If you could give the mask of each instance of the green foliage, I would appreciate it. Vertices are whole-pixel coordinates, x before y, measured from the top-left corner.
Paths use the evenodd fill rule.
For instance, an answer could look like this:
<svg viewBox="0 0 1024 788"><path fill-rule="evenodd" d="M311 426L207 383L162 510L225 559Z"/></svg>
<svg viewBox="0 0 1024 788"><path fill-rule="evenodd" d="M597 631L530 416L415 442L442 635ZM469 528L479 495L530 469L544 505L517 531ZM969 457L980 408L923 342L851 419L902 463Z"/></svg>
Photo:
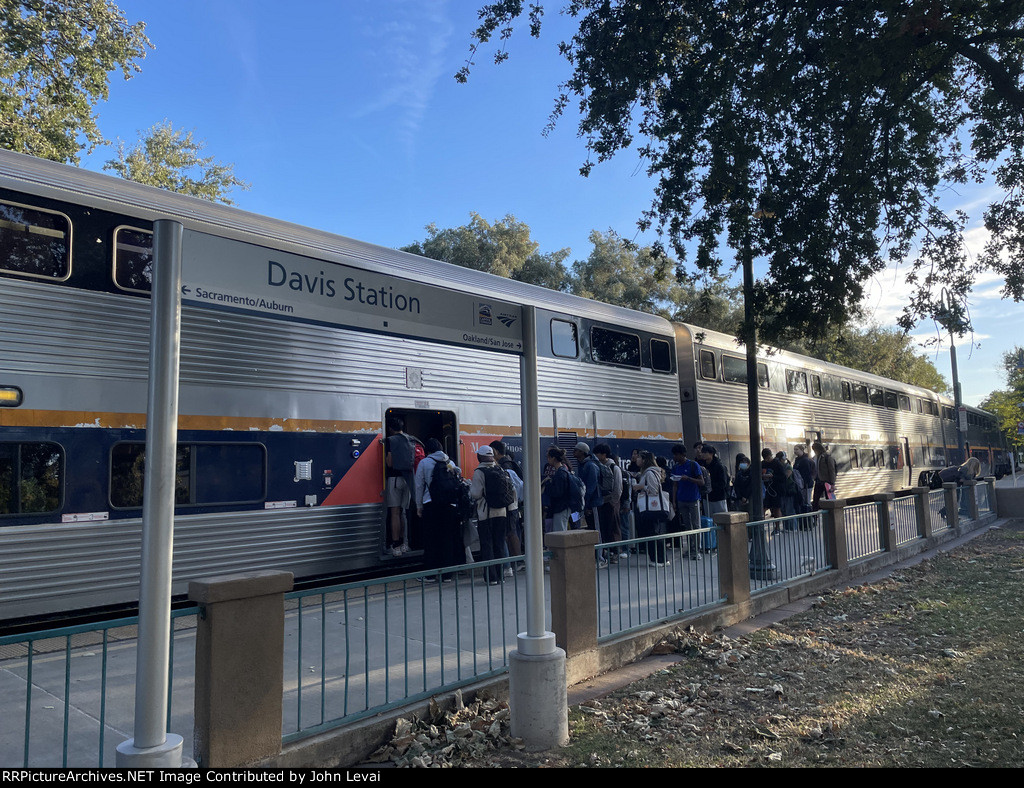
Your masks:
<svg viewBox="0 0 1024 788"><path fill-rule="evenodd" d="M907 264L907 278L916 288L900 321L903 328L940 311L938 291L948 289L955 313L946 318L969 331L964 305L977 274L988 267L1006 276L1005 296L1024 299L1024 4L1019 0L879 0L857 3L823 3L818 0L707 0L690 4L665 0L570 0L562 12L578 20L575 34L558 45L573 71L558 90L552 123L574 102L581 112L578 130L590 150L581 172L633 145L656 183L655 199L639 226L656 226L681 260L692 242L698 245L696 268L714 275L720 270L719 244L766 259L770 269L756 289L755 304L764 340L778 345L798 336L825 342L859 312L865 282L892 261ZM953 187L992 175L1004 192L984 213L992 239L984 255L968 259L961 234L970 217L958 212L947 216L938 206L940 198ZM470 55L498 36L497 62L506 59L505 44L525 15L532 35L540 35L543 7L518 0L501 0L483 6ZM466 80L471 59L456 79Z"/></svg>
<svg viewBox="0 0 1024 788"><path fill-rule="evenodd" d="M561 291L568 291L569 277L561 262L569 255L569 248L542 255L539 251L539 244L531 239L529 226L509 214L493 224L472 212L470 224L442 230L432 223L427 226L428 239L405 246L401 250L481 271Z"/></svg>
<svg viewBox="0 0 1024 788"><path fill-rule="evenodd" d="M673 274L675 264L670 258L658 254L650 247L638 248L635 244L623 239L610 229L605 235L595 230L590 233L589 239L593 245L593 250L586 260L578 260L573 263L571 291L579 296L671 318L674 313L678 287Z"/></svg>
<svg viewBox="0 0 1024 788"><path fill-rule="evenodd" d="M232 164L217 163L213 156L201 156L205 143L194 138L191 131L174 130L170 122L165 120L143 133L133 148L128 151L122 141L118 146L118 158L107 161L103 169L113 171L124 179L216 202L233 204L227 193L233 188L249 189L249 184L238 179L234 174Z"/></svg>
<svg viewBox="0 0 1024 788"><path fill-rule="evenodd" d="M1018 368L1018 362L1023 358L1024 348L1017 346L1011 351L1006 352L1003 357L1003 365L1008 388L990 393L979 407L997 415L1000 430L1004 433L1008 446L1024 450L1024 436L1017 433L1018 423L1024 422L1024 368Z"/></svg>
<svg viewBox="0 0 1024 788"><path fill-rule="evenodd" d="M152 45L144 33L144 23L129 24L120 8L107 0L0 0L0 147L56 161L78 163L81 150L92 150L104 141L96 122L95 105L108 97L110 75L118 70L126 80L140 70L138 64Z"/></svg>
<svg viewBox="0 0 1024 788"><path fill-rule="evenodd" d="M816 350L812 349L809 354L827 361L913 385L924 387L940 393L949 394L950 387L946 379L939 373L934 364L916 350L910 338L903 330L872 325L864 329L850 327L844 328L837 341L827 348Z"/></svg>

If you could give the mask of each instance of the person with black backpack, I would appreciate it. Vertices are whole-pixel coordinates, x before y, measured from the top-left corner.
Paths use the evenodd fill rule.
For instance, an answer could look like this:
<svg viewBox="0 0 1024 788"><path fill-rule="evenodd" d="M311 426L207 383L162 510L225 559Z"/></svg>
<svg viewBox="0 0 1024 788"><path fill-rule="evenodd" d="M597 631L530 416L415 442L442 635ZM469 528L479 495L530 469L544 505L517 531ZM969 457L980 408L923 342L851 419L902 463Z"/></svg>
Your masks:
<svg viewBox="0 0 1024 788"><path fill-rule="evenodd" d="M477 501L477 524L481 548L481 561L489 561L501 557L508 519L508 509L516 498L515 486L509 474L496 463L493 449L485 444L477 449L478 468L474 471L469 494ZM502 583L502 566L491 566L486 569L487 582L491 585Z"/></svg>
<svg viewBox="0 0 1024 788"><path fill-rule="evenodd" d="M435 438L428 438L426 449L428 453L417 466L414 480L416 509L424 527L424 559L426 568L435 569L462 564L464 556L459 500L462 493L463 483L460 470L443 451L441 443ZM444 576L444 581L449 582L451 578L450 573ZM426 578L429 583L437 578Z"/></svg>

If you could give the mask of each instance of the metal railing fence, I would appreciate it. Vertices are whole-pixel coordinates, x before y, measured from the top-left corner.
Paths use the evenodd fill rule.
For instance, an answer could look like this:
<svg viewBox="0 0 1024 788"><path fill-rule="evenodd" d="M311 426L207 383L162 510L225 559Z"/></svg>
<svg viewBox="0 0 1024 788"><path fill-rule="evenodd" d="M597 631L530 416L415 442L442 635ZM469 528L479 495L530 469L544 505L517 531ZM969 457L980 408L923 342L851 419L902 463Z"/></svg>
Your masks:
<svg viewBox="0 0 1024 788"><path fill-rule="evenodd" d="M782 585L795 579L810 576L822 570L830 568L822 511L748 523L750 582L751 593Z"/></svg>
<svg viewBox="0 0 1024 788"><path fill-rule="evenodd" d="M910 495L896 498L889 503L889 516L895 535L895 546L903 545L921 538L921 529L917 521L916 496Z"/></svg>
<svg viewBox="0 0 1024 788"><path fill-rule="evenodd" d="M113 620L0 637L0 694L6 704L0 717L0 765L30 767L101 767L114 765L117 745L131 737L134 716L137 616ZM172 624L167 721L168 729L190 741L193 727L194 645L196 606L172 612ZM175 671L175 640L183 641L178 644L178 665Z"/></svg>
<svg viewBox="0 0 1024 788"><path fill-rule="evenodd" d="M941 489L936 490L930 490L928 494L928 507L929 515L931 519L932 533L937 533L949 528L949 524L945 516L945 491Z"/></svg>
<svg viewBox="0 0 1024 788"><path fill-rule="evenodd" d="M286 625L283 739L286 743L503 672L525 622L525 575L516 571L523 558L517 557L413 573L286 594ZM503 576L499 583L493 575Z"/></svg>
<svg viewBox="0 0 1024 788"><path fill-rule="evenodd" d="M990 498L988 483L976 485L974 489L977 497L977 504L979 515L985 515L991 513L993 510Z"/></svg>
<svg viewBox="0 0 1024 788"><path fill-rule="evenodd" d="M886 504L882 502L870 502L845 507L844 513L845 519L845 529L847 541L848 558L851 562L882 553L884 549L881 532L882 515L880 508Z"/></svg>
<svg viewBox="0 0 1024 788"><path fill-rule="evenodd" d="M717 553L718 527L710 527L686 532L661 535L596 545L598 641L605 640L621 634L671 620L676 617L724 601L720 583Z"/></svg>

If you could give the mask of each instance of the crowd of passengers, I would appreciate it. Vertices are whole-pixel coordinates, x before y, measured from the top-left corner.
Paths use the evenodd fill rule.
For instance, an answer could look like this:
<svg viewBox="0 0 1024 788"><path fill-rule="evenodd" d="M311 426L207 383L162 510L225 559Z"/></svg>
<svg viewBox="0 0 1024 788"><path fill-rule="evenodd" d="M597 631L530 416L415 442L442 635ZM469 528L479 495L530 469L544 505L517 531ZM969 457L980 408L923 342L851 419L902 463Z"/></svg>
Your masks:
<svg viewBox="0 0 1024 788"><path fill-rule="evenodd" d="M627 463L620 460L607 443L578 442L573 449L573 464L562 447L549 447L541 481L544 533L588 528L599 532L601 544L710 528L714 513L749 510L754 481L749 458L738 453L731 474L713 444L673 445L670 458L658 457L648 450L635 449ZM389 511L388 549L397 557L408 550L404 512L413 506L424 527L424 560L429 569L443 569L473 560L468 545L478 535L480 561L523 555L524 536L521 512L524 492L523 469L500 440L477 449L478 465L468 482L436 439L428 439L425 445L403 432L401 420L389 422L386 443L386 494ZM837 463L821 442L794 445L792 462L785 451L762 450L760 485L765 510L760 520L810 513L819 508L820 500L836 498ZM718 548L714 529L688 537L688 554L693 561ZM971 458L965 464L940 471L941 481L960 481L978 476L978 460ZM649 564L657 566L668 564L663 539L644 542ZM600 550L601 567L638 551L619 546ZM486 569L486 581L494 586L512 574L512 567L491 566ZM452 574L442 572L438 579L449 583Z"/></svg>

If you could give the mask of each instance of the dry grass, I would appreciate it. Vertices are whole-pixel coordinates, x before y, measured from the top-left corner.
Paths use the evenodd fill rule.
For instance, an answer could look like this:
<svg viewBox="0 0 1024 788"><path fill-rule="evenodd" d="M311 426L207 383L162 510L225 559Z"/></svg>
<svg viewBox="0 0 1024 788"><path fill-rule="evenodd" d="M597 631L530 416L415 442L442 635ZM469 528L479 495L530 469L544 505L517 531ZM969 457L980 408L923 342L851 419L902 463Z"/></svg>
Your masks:
<svg viewBox="0 0 1024 788"><path fill-rule="evenodd" d="M812 609L740 641L683 633L673 643L687 658L678 665L570 713L571 743L555 753L531 754L502 750L472 765L676 767L829 766L1020 766L1024 757L1024 668L1021 661L1024 632L1024 523L992 531L964 546L874 584L824 595Z"/></svg>

